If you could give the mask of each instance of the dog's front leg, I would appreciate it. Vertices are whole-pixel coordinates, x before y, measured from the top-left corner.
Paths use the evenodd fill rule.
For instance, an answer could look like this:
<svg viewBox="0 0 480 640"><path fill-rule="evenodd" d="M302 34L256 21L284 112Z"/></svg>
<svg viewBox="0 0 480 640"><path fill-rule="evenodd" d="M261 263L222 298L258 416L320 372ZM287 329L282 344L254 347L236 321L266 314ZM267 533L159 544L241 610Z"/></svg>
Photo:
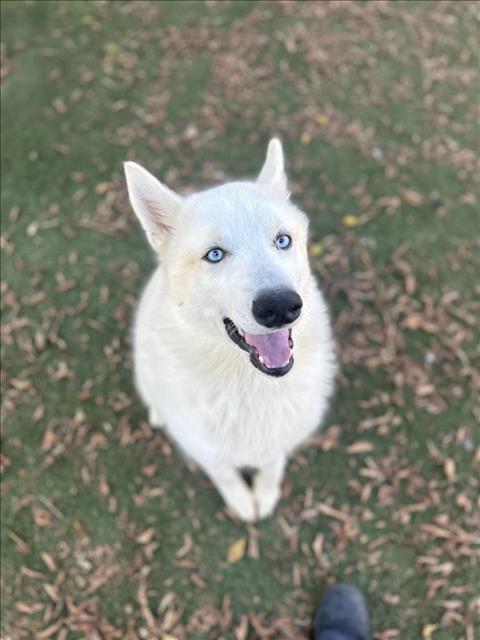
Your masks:
<svg viewBox="0 0 480 640"><path fill-rule="evenodd" d="M204 467L207 474L223 498L227 506L241 519L248 522L255 520L256 515L254 498L252 492L248 487L236 469L232 467Z"/></svg>
<svg viewBox="0 0 480 640"><path fill-rule="evenodd" d="M259 518L265 518L272 514L281 495L281 484L286 463L286 456L280 456L270 465L260 468L254 478L253 487L254 496L257 508L257 514Z"/></svg>

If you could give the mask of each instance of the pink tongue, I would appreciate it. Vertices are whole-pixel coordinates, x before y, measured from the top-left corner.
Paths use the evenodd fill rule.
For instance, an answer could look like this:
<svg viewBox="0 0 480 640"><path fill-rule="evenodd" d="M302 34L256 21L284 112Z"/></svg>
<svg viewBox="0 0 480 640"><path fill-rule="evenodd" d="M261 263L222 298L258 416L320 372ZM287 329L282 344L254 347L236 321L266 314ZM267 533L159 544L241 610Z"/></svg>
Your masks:
<svg viewBox="0 0 480 640"><path fill-rule="evenodd" d="M265 365L270 368L278 368L286 365L289 361L292 354L292 350L289 345L289 329L285 329L264 335L253 335L245 333L244 338L248 344L256 348L258 355L262 358Z"/></svg>

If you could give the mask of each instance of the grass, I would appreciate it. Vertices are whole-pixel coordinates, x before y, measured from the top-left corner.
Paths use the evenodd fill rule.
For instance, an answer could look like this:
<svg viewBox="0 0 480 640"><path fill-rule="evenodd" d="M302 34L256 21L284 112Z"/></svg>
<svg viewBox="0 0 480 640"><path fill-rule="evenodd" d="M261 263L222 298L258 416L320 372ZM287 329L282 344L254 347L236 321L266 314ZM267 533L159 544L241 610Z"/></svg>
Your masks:
<svg viewBox="0 0 480 640"><path fill-rule="evenodd" d="M478 627L475 616L478 575L479 414L473 402L478 366L478 178L475 161L478 151L477 14L474 2L306 3L204 2L6 2L2 3L2 237L3 390L2 457L2 632L4 638L229 638L308 638L314 604L327 584L336 580L353 581L367 593L376 639L472 639ZM155 263L126 199L121 163L127 158L138 160L175 188L203 187L225 176L255 175L261 165L267 140L275 132L284 140L293 197L310 215L312 265L331 305L341 364L337 393L322 434L313 447L299 451L289 465L282 503L272 519L248 528L229 519L209 482L180 458L163 434L151 432L132 384L129 332L134 304ZM227 562L228 550L242 538L247 551L236 563ZM340 519L325 515L325 505L340 512Z"/></svg>

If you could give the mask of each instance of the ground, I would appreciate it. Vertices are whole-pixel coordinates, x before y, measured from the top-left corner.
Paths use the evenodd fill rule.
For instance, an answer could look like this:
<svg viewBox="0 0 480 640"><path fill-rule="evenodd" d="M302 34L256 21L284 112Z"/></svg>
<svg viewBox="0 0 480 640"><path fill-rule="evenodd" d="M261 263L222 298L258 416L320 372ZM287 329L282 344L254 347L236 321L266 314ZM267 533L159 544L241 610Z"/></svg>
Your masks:
<svg viewBox="0 0 480 640"><path fill-rule="evenodd" d="M479 487L478 374L478 142L478 5L474 2L84 2L4 2L2 6L2 305L3 322L2 531L2 638L235 640L309 638L313 608L325 585L338 580L353 581L367 594L376 640L473 640L478 624ZM181 458L163 433L151 430L132 383L130 327L135 302L155 262L127 201L121 161L136 159L177 190L197 188L259 171L269 136L279 133L285 146L293 199L311 218L311 264L330 304L341 366L336 395L322 432L290 461L280 504L273 518L250 527L230 518L208 479Z"/></svg>

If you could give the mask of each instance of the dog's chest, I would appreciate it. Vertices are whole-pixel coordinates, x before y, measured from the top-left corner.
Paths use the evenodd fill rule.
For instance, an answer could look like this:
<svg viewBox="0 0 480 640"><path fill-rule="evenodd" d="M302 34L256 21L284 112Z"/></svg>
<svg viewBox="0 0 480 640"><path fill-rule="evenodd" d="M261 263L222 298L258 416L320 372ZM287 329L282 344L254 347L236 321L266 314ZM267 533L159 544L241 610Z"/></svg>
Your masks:
<svg viewBox="0 0 480 640"><path fill-rule="evenodd" d="M265 464L267 460L274 459L281 453L287 453L300 443L318 425L325 402L310 383L300 384L295 375L291 380L272 381L267 379L263 385L261 379L254 384L236 379L219 384L218 380L203 379L202 383L190 388L183 406L189 407L190 419L195 422L195 429L204 445L217 450L222 458L237 466ZM258 378L258 373L254 371L254 376Z"/></svg>

